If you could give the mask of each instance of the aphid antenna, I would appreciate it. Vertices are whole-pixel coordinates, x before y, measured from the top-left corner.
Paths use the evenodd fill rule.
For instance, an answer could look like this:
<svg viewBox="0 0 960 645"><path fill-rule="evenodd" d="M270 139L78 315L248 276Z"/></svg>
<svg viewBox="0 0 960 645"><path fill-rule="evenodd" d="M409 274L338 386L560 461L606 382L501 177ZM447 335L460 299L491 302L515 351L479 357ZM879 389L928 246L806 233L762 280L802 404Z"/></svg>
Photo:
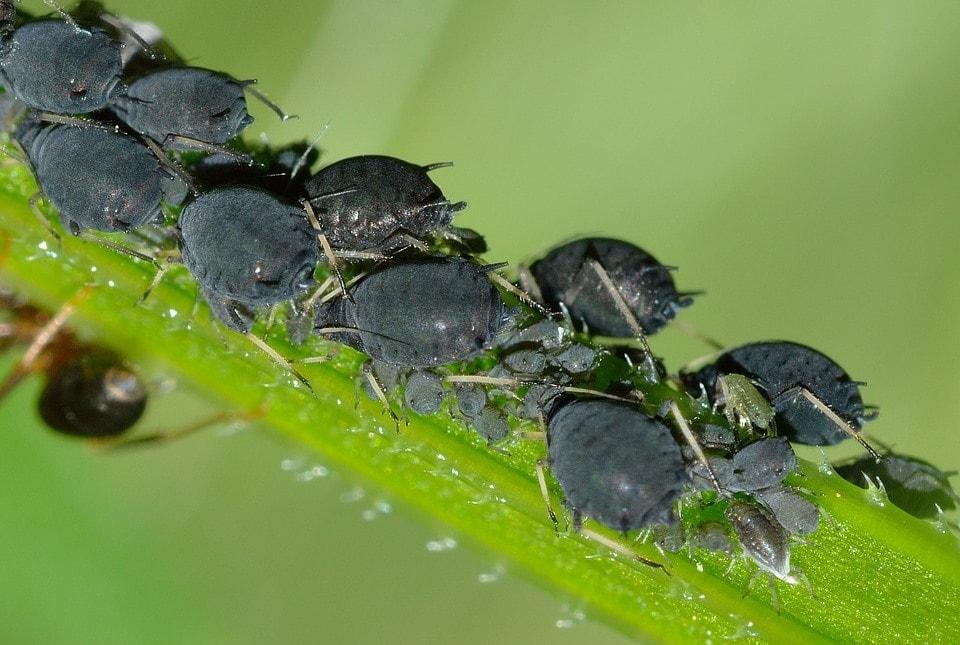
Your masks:
<svg viewBox="0 0 960 645"><path fill-rule="evenodd" d="M694 326L685 321L674 318L670 324L682 333L709 346L715 350L719 351L724 349L725 345L719 341L700 331Z"/></svg>
<svg viewBox="0 0 960 645"><path fill-rule="evenodd" d="M712 485L720 496L725 496L724 491L720 485L719 481L708 460L702 448L692 432L686 420L683 416L676 401L671 401L670 410L682 435L687 443L694 452L698 460L703 466L707 473Z"/></svg>
<svg viewBox="0 0 960 645"><path fill-rule="evenodd" d="M317 328L313 330L318 334L347 333L351 333L356 334L367 333L405 345L410 345L405 341L391 337L387 335L369 330L354 327L338 326Z"/></svg>
<svg viewBox="0 0 960 645"><path fill-rule="evenodd" d="M678 369L678 374L685 374L693 372L712 362L723 353L721 348L718 348L717 350L704 355L699 356L687 362Z"/></svg>
<svg viewBox="0 0 960 645"><path fill-rule="evenodd" d="M394 422L396 432L400 433L400 419L393 410L390 405L384 389L378 378L376 376L369 361L364 363L363 370L363 374L377 398L381 403L388 414Z"/></svg>
<svg viewBox="0 0 960 645"><path fill-rule="evenodd" d="M338 263L337 256L329 242L328 238L323 231L312 205L308 199L301 199L300 201L308 220L316 235L320 248L324 255L328 265L335 275L340 291L351 303L355 301L348 290Z"/></svg>
<svg viewBox="0 0 960 645"><path fill-rule="evenodd" d="M276 364L288 372L308 390L313 398L317 398L317 394L312 386L306 378L275 350L264 341L251 332L245 332L244 335L249 340Z"/></svg>
<svg viewBox="0 0 960 645"><path fill-rule="evenodd" d="M368 275L368 272L364 272L355 276L350 280L346 282L345 286L348 293L350 288ZM320 300L321 303L326 303L340 295L339 286L337 290L332 290L325 294Z"/></svg>
<svg viewBox="0 0 960 645"><path fill-rule="evenodd" d="M517 268L518 276L520 287L538 302L543 302L543 296L539 286L529 268L524 264L519 264Z"/></svg>
<svg viewBox="0 0 960 645"><path fill-rule="evenodd" d="M599 261L590 257L587 261L596 273L613 300L621 315L631 328L640 343L647 363L648 373L657 375L657 371L652 352L643 329L636 317L630 309L621 293L610 277L607 271Z"/></svg>
<svg viewBox="0 0 960 645"><path fill-rule="evenodd" d="M304 312L308 312L312 311L316 304L328 289L334 284L335 280L334 276L329 276L317 287L307 300L304 301L303 306Z"/></svg>
<svg viewBox="0 0 960 645"><path fill-rule="evenodd" d="M299 115L291 115L286 113L275 103L254 86L258 83L257 79L249 79L245 80L237 81L245 90L251 94L272 111L280 118L281 122L285 122L294 119L299 119Z"/></svg>
<svg viewBox="0 0 960 645"><path fill-rule="evenodd" d="M307 199L311 204L316 201L328 198L336 197L354 193L360 189L356 186L352 185L347 188L318 194Z"/></svg>
<svg viewBox="0 0 960 645"><path fill-rule="evenodd" d="M834 423L843 431L860 443L862 447L868 451L877 464L881 462L883 457L862 437L862 433L857 431L853 428L822 401L811 392L805 388L799 388L799 393L793 398L802 397L812 404L823 414Z"/></svg>
<svg viewBox="0 0 960 645"><path fill-rule="evenodd" d="M311 152L316 148L319 141L330 128L331 124L329 121L322 125L316 136L312 139L307 147L304 151L298 158L291 170L289 174L289 179L285 191L289 190L293 180L297 175L306 165Z"/></svg>
<svg viewBox="0 0 960 645"><path fill-rule="evenodd" d="M581 527L578 532L584 537L607 548L617 554L630 559L638 561L644 565L662 570L667 576L671 575L665 565L644 557L620 543L606 536L587 528Z"/></svg>
<svg viewBox="0 0 960 645"><path fill-rule="evenodd" d="M182 181L192 195L197 196L200 194L198 189L192 178L180 164L170 159L156 143L148 137L143 136L138 139L146 146L161 165L164 170L169 173L171 177L176 177Z"/></svg>
<svg viewBox="0 0 960 645"><path fill-rule="evenodd" d="M523 302L547 318L553 319L556 315L534 299L530 294L514 285L496 271L506 265L501 264L499 265L487 265L482 268L487 273L491 280L504 289L517 297Z"/></svg>
<svg viewBox="0 0 960 645"><path fill-rule="evenodd" d="M155 273L153 278L147 288L138 300L137 305L143 305L152 293L159 285L165 276L176 262L168 256Z"/></svg>
<svg viewBox="0 0 960 645"><path fill-rule="evenodd" d="M422 166L422 170L427 173L437 169L452 167L454 166L454 161L445 161L443 162L436 162Z"/></svg>
<svg viewBox="0 0 960 645"><path fill-rule="evenodd" d="M539 459L535 465L535 472L541 494L545 504L549 518L553 524L554 532L559 535L560 529L558 517L553 508L546 482L545 475L545 468L547 464L544 459ZM565 530L569 529L568 525Z"/></svg>
<svg viewBox="0 0 960 645"><path fill-rule="evenodd" d="M43 0L44 4L52 8L55 12L59 14L63 20L69 24L77 33L90 33L89 31L79 26L69 13L58 3L53 0Z"/></svg>
<svg viewBox="0 0 960 645"><path fill-rule="evenodd" d="M92 284L83 287L68 300L53 317L48 320L37 332L21 358L0 384L0 400L6 397L21 380L27 376L44 351L49 347L75 312L77 307L88 298L93 288Z"/></svg>
<svg viewBox="0 0 960 645"><path fill-rule="evenodd" d="M221 154L232 158L249 166L254 166L254 158L249 155L232 150L226 147L213 144L194 138L183 135L169 134L164 138L163 147L176 144L198 151L207 152L213 154Z"/></svg>

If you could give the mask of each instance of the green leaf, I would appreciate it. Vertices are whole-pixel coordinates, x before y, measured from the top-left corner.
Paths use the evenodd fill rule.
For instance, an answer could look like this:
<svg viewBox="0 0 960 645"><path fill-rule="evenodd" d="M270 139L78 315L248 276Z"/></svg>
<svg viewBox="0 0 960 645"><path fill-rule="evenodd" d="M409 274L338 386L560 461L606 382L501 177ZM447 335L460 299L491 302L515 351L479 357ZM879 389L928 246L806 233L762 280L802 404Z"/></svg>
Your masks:
<svg viewBox="0 0 960 645"><path fill-rule="evenodd" d="M55 310L86 284L98 285L78 307L71 323L81 331L139 361L155 364L230 409L265 411L259 427L314 450L330 461L359 474L422 513L441 520L474 543L512 558L546 587L583 600L593 608L595 615L631 635L667 642L748 637L776 642L926 640L960 635L960 549L954 534L892 508L877 491L866 492L806 462L796 483L812 493L829 516L806 544L794 546L793 563L807 573L816 594L813 598L802 588L778 584L783 613L773 609L766 585L758 585L748 597L743 597L753 566L738 564L727 574L728 557L701 552L661 555L649 544L620 540L640 556L665 563L669 573L645 566L573 533L555 535L534 477L534 463L544 455L541 442L517 440L504 451L492 450L474 433L444 417L413 417L397 432L378 404L363 399L355 406L357 371L363 356L344 349L329 361L303 368L318 393L316 400L243 338L212 326L204 311L192 318L196 290L183 270L164 282L143 307L135 304L153 276L153 267L95 244L68 237L60 247L48 237L25 201L37 189L25 168L11 163L0 172L0 279L44 307ZM297 350L275 336L271 344L288 357L318 355L335 347L319 341ZM561 503L554 486L553 504Z"/></svg>

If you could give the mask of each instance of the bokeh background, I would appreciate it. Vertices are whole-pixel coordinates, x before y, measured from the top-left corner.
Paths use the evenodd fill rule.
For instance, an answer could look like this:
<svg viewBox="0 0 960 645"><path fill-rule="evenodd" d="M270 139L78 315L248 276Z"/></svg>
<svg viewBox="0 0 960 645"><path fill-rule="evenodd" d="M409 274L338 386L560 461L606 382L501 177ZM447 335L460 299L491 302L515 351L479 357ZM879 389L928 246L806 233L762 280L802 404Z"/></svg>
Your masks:
<svg viewBox="0 0 960 645"><path fill-rule="evenodd" d="M960 118L960 4L953 2L729 2L725 3L388 1L116 0L107 6L116 12L156 22L194 63L248 78L301 119L284 124L255 104L250 137L262 132L274 142L313 137L329 121L322 143L327 161L362 153L387 153L424 163L452 159L457 167L435 173L449 197L471 202L458 223L482 230L491 244L490 260L525 261L574 234L599 233L631 239L674 266L680 287L708 291L681 319L727 343L786 337L820 348L869 385L867 398L882 408L869 433L947 469L960 466L960 333ZM532 585L493 556L453 547L457 539L310 456L258 432L213 432L158 450L108 458L51 435L34 418L35 379L0 405L0 641L14 643L499 642L622 642L621 637ZM154 399L152 424L185 418L206 405L181 389ZM652 342L673 368L708 350L670 328ZM856 452L844 445L832 457Z"/></svg>

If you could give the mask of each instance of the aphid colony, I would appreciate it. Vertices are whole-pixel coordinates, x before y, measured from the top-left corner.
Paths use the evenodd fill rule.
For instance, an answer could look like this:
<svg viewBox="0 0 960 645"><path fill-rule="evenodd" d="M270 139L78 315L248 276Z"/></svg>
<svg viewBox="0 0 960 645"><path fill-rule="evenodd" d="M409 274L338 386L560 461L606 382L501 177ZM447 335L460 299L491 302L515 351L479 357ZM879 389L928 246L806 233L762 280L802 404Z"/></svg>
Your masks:
<svg viewBox="0 0 960 645"><path fill-rule="evenodd" d="M0 0L0 74L13 134L45 197L56 207L65 230L148 260L174 256L190 271L213 314L230 329L246 334L284 366L284 360L249 332L259 316L285 302L290 337L300 343L313 334L354 348L368 356L360 384L390 410L400 396L406 413L433 414L446 409L492 444L521 437L519 424L540 423L547 446L543 465L558 483L577 530L585 518L624 533L639 530L656 534L660 542L729 551L734 541L761 572L794 585L803 576L790 566L790 539L817 530L818 506L787 481L798 465L789 441L826 447L854 437L874 455L851 468L872 474L876 454L860 436L860 427L874 415L863 403L859 386L835 361L811 348L785 341L752 343L717 354L698 370L669 375L646 341L693 301L693 294L677 291L670 268L629 242L603 238L579 239L557 247L519 273L519 284L511 283L477 256L486 249L480 234L452 225L465 203L449 201L429 173L449 163L420 165L376 154L337 161L310 173L317 154L307 144L253 151L236 138L252 121L245 104L253 82L186 65L164 41L138 34L130 21L107 14L96 2L84 2L71 14L35 19L14 11L13 1ZM0 326L0 343L26 342L28 351L4 382L3 394L30 372L43 372L49 380L39 403L44 420L55 430L88 437L118 437L131 428L143 412L147 392L135 372L112 353L80 343L63 328L70 307L50 317L8 297L2 302L10 320ZM943 474L915 460L900 468L889 455L880 466L906 473L902 487L938 491L935 503L943 508L957 499ZM693 526L678 523L678 508L692 504L716 509L715 520ZM139 236L123 246L98 234L131 231ZM536 473L550 508L544 468Z"/></svg>

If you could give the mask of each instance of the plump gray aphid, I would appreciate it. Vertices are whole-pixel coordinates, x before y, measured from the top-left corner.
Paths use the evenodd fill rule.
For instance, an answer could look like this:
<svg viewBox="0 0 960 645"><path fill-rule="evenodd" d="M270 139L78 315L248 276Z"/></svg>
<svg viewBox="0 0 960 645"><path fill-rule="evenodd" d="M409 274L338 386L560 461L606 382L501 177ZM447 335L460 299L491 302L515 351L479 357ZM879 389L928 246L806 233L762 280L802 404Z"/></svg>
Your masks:
<svg viewBox="0 0 960 645"><path fill-rule="evenodd" d="M91 112L104 108L119 89L122 68L120 45L100 28L81 28L62 20L41 20L27 23L14 30L14 13L12 0L0 1L0 79L5 87L24 103L37 110L65 114L78 114Z"/></svg>
<svg viewBox="0 0 960 645"><path fill-rule="evenodd" d="M774 486L782 482L786 476L797 469L797 458L788 441L782 437L771 437L751 443L735 453L731 459L733 468L733 479L730 483L730 491L755 491Z"/></svg>
<svg viewBox="0 0 960 645"><path fill-rule="evenodd" d="M789 341L768 341L748 344L725 352L713 363L692 374L684 375L684 381L692 392L699 393L701 384L707 393L715 393L717 377L722 374L741 374L757 384L775 409L777 430L794 442L811 445L832 445L849 438L850 434L841 428L813 402L801 394L806 390L854 430L859 429L864 421L870 418L865 411L859 388L861 384L853 380L836 362L814 349Z"/></svg>
<svg viewBox="0 0 960 645"><path fill-rule="evenodd" d="M534 263L530 269L546 305L555 308L566 307L574 323L596 335L619 337L632 337L636 332L620 311L613 296L602 281L591 261L595 260L607 273L645 333L653 334L674 318L678 310L692 303L692 299L677 292L669 270L648 253L631 243L609 238L587 238L567 243L550 251L544 258Z"/></svg>
<svg viewBox="0 0 960 645"><path fill-rule="evenodd" d="M667 426L658 420L648 416L635 406L605 399L582 399L563 405L551 414L547 430L550 470L562 488L567 503L574 512L575 524L583 515L622 532L649 526L675 523L674 503L680 496L687 478L679 448Z"/></svg>
<svg viewBox="0 0 960 645"><path fill-rule="evenodd" d="M334 338L359 350L378 361L411 368L440 366L470 358L489 346L497 333L506 323L507 310L498 292L487 277L487 268L460 257L438 257L398 262L387 265L363 278L349 289L352 300L339 297L319 309L315 326L321 333L327 327L348 328L349 332L336 334Z"/></svg>
<svg viewBox="0 0 960 645"><path fill-rule="evenodd" d="M487 402L487 396L486 391L481 385L460 383L453 385L457 403L457 408L462 415L470 420L479 416Z"/></svg>
<svg viewBox="0 0 960 645"><path fill-rule="evenodd" d="M731 429L725 426L714 424L705 424L699 427L699 441L704 448L717 449L732 451L736 443L736 435Z"/></svg>
<svg viewBox="0 0 960 645"><path fill-rule="evenodd" d="M197 279L214 313L230 327L239 331L248 331L251 322L241 309L273 304L294 298L311 284L318 257L316 239L302 209L282 202L266 192L239 186L212 190L201 195L184 209L178 223L181 251L184 263Z"/></svg>
<svg viewBox="0 0 960 645"><path fill-rule="evenodd" d="M755 563L763 571L790 584L796 584L799 580L791 574L789 541L787 532L771 513L758 505L734 499L728 506L724 515L733 528L740 542L744 555Z"/></svg>
<svg viewBox="0 0 960 645"><path fill-rule="evenodd" d="M57 208L64 227L76 235L85 229L113 232L139 227L149 222L162 220L161 201L175 193L176 179L169 174L155 155L137 139L126 134L94 125L86 126L56 124L27 120L18 129L16 136L26 155L42 191Z"/></svg>
<svg viewBox="0 0 960 645"><path fill-rule="evenodd" d="M162 144L172 137L185 137L209 144L222 145L240 134L254 120L247 112L244 83L220 72L194 67L172 67L152 72L132 82L125 92L116 96L110 107L118 118L134 130Z"/></svg>
<svg viewBox="0 0 960 645"><path fill-rule="evenodd" d="M772 513L777 521L792 535L807 535L812 533L818 528L820 517L820 511L816 505L786 486L774 486L774 487L759 491L755 495Z"/></svg>
<svg viewBox="0 0 960 645"><path fill-rule="evenodd" d="M437 375L426 371L416 370L407 379L404 390L404 396L406 404L410 409L419 414L428 415L436 413L440 408L446 395L443 385L443 380Z"/></svg>
<svg viewBox="0 0 960 645"><path fill-rule="evenodd" d="M888 497L893 504L910 514L920 518L935 518L939 515L938 507L945 511L955 509L960 499L950 484L949 477L952 473L947 473L924 461L910 457L888 453L878 465L872 457L867 457L848 463L836 465L835 469L843 478L861 487L867 487L865 476L881 481Z"/></svg>
<svg viewBox="0 0 960 645"><path fill-rule="evenodd" d="M404 236L421 239L450 226L454 214L467 206L464 202L451 203L427 174L430 170L447 164L421 166L388 156L368 155L340 160L320 170L305 185L307 194L313 204L323 232L335 249L353 251L396 248L407 245ZM342 191L351 191L334 197L328 196Z"/></svg>
<svg viewBox="0 0 960 645"><path fill-rule="evenodd" d="M487 405L482 410L473 420L472 426L475 431L483 437L491 444L495 443L503 439L508 435L510 428L506 414L495 406Z"/></svg>
<svg viewBox="0 0 960 645"><path fill-rule="evenodd" d="M533 349L528 349L522 348L508 354L503 357L503 364L509 371L515 374L537 375L542 374L546 365L546 357L543 352Z"/></svg>

